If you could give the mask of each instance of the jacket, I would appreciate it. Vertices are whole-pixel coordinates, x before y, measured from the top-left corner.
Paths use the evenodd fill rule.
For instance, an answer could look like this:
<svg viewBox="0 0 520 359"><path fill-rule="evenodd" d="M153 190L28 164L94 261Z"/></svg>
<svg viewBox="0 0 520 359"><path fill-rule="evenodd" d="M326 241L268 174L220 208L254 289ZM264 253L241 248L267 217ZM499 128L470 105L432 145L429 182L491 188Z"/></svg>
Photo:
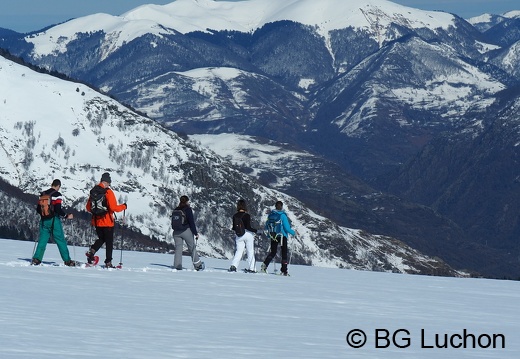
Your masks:
<svg viewBox="0 0 520 359"><path fill-rule="evenodd" d="M242 221L246 230L253 233L257 233L257 229L253 228L251 225L251 219L250 214L244 211L237 211L233 216L233 217L237 216L241 216ZM234 228L230 228L233 230L234 232Z"/></svg>
<svg viewBox="0 0 520 359"><path fill-rule="evenodd" d="M51 203L54 209L54 215L57 217L66 217L67 213L63 210L62 205L63 198L60 192L51 187L51 188L43 192L43 193L51 195ZM39 206L37 206L36 209L39 214L41 214L41 210Z"/></svg>
<svg viewBox="0 0 520 359"><path fill-rule="evenodd" d="M109 187L105 187L102 182L97 185L107 189L105 197L106 199L108 211L105 215L101 216L93 216L91 224L96 227L114 227L115 223L114 212L121 212L127 208L126 204L118 204L114 193ZM86 209L89 213L91 209L91 202L89 197L86 205Z"/></svg>
<svg viewBox="0 0 520 359"><path fill-rule="evenodd" d="M187 206L179 206L174 209L179 210L181 210L185 213L186 217L186 221L187 223L183 225L183 229L175 232L182 232L189 228L194 236L197 236L198 234L195 223L193 212L190 206L186 205Z"/></svg>
<svg viewBox="0 0 520 359"><path fill-rule="evenodd" d="M289 234L294 236L296 233L291 227L286 212L283 210L279 210L273 209L272 212L276 212L280 214L281 226L282 236L287 238ZM266 222L265 230L267 230L267 224Z"/></svg>

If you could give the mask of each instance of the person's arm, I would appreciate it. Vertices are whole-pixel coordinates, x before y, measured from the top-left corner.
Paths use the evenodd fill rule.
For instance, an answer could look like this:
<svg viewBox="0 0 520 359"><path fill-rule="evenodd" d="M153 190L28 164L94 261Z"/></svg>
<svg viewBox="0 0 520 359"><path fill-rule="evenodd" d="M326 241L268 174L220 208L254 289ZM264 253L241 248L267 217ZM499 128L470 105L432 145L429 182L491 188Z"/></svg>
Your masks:
<svg viewBox="0 0 520 359"><path fill-rule="evenodd" d="M194 236L198 237L198 233L196 228L193 212L190 206L185 209L186 219L189 225L190 229Z"/></svg>
<svg viewBox="0 0 520 359"><path fill-rule="evenodd" d="M257 233L257 229L251 227L251 218L249 213L245 213L242 219L244 223L244 228L251 232L256 233Z"/></svg>
<svg viewBox="0 0 520 359"><path fill-rule="evenodd" d="M60 192L57 191L51 194L51 201L54 207L54 212L60 216L61 217L66 217L69 215L63 210L62 205L63 198Z"/></svg>
<svg viewBox="0 0 520 359"><path fill-rule="evenodd" d="M293 235L294 236L296 234L294 230L291 228L287 215L284 213L282 216L282 224L285 231L289 234Z"/></svg>
<svg viewBox="0 0 520 359"><path fill-rule="evenodd" d="M117 203L117 200L114 193L111 189L107 189L106 196L107 204L110 212L120 212L127 209L127 207L126 203L120 204Z"/></svg>

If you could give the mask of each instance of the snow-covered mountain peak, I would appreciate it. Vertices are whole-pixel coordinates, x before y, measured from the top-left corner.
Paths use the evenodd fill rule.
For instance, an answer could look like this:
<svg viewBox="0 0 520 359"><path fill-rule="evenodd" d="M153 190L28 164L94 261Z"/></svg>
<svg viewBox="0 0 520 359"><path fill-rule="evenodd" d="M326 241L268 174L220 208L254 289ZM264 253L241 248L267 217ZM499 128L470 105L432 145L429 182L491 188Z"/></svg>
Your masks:
<svg viewBox="0 0 520 359"><path fill-rule="evenodd" d="M166 5L143 5L119 16L113 16L106 14L96 14L72 20L56 26L38 34L30 35L26 39L35 45L34 56L43 56L58 52L63 52L69 42L77 38L77 34L102 31L107 35L105 41L112 43L104 47L110 52L134 39L148 33L158 35L171 33L169 29L184 33L213 30L232 30L250 33L268 23L285 20L289 20L315 27L322 36L328 37L329 31L348 27L361 28L382 35L389 24L395 23L412 28L446 28L453 25L454 16L449 13L425 11L407 7L384 0L362 0L354 2L348 2L340 0L290 0L286 1L272 0L251 0L234 2L206 0L178 0Z"/></svg>
<svg viewBox="0 0 520 359"><path fill-rule="evenodd" d="M520 10L513 10L511 11L507 12L502 16L509 18L520 18Z"/></svg>
<svg viewBox="0 0 520 359"><path fill-rule="evenodd" d="M387 20L406 19L407 24L412 27L446 27L452 25L453 15L445 13L425 11L407 7L385 0L363 0L354 2L339 0L290 0L286 1L272 0L252 0L232 2L227 1L199 0L178 0L162 7L164 16L181 20L172 27L182 33L199 30L204 32L208 29L217 30L228 30L251 31L268 23L283 20L289 20L312 26L316 26L324 32L349 26L356 27L370 27L373 21L380 21L379 25L384 25ZM125 18L130 15L135 19L149 18L150 14L161 10L155 5L147 5L135 9L125 14Z"/></svg>
<svg viewBox="0 0 520 359"><path fill-rule="evenodd" d="M127 19L102 13L91 15L71 20L62 24L58 25L38 34L33 34L26 37L27 41L34 44L34 49L33 53L36 58L47 55L66 52L67 45L78 38L78 34L85 33L93 33L102 31L106 34L109 45L104 47L106 53L102 55L102 59L111 52L134 39L149 33L159 36L165 33L172 33L172 31L164 28L152 19Z"/></svg>

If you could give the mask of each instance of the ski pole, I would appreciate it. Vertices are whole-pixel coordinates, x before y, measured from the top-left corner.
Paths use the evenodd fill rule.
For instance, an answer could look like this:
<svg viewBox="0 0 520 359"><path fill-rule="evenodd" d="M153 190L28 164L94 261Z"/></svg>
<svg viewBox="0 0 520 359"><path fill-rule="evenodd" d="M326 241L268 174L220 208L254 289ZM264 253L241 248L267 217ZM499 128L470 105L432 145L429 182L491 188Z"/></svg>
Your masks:
<svg viewBox="0 0 520 359"><path fill-rule="evenodd" d="M35 235L35 240L32 253L31 257L31 261L34 256L39 239L39 233L36 237ZM39 222L39 227L42 227L41 226L41 219ZM40 228L40 232L42 229Z"/></svg>
<svg viewBox="0 0 520 359"><path fill-rule="evenodd" d="M276 259L276 258L278 254L278 250L277 250L274 257L273 258L274 269L274 273L277 274ZM271 252L272 241L270 241L271 245L270 246L270 250Z"/></svg>
<svg viewBox="0 0 520 359"><path fill-rule="evenodd" d="M123 263L122 264L123 250L123 246L124 240L123 242L124 234L124 227L126 216L126 208L123 212L122 226L121 229L121 236L120 255L120 261L118 267L119 268L121 268Z"/></svg>
<svg viewBox="0 0 520 359"><path fill-rule="evenodd" d="M292 242L291 240L291 245L288 244L289 256L288 266L289 265L290 265L292 257ZM295 236L291 236L293 237L293 241L297 239L296 235L293 235Z"/></svg>
<svg viewBox="0 0 520 359"><path fill-rule="evenodd" d="M73 248L73 257L75 263L76 261L76 253L75 240L72 240ZM71 228L72 238L74 238L73 235L74 237L74 232L73 219L71 219Z"/></svg>

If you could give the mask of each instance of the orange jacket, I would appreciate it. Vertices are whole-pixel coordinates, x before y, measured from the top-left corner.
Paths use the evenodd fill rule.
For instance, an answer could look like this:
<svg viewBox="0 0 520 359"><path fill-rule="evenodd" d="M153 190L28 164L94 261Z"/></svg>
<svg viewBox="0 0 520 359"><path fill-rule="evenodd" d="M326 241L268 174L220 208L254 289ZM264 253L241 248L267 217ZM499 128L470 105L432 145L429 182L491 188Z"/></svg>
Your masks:
<svg viewBox="0 0 520 359"><path fill-rule="evenodd" d="M100 217L93 217L91 223L94 227L114 227L115 222L113 212L121 212L127 208L126 204L118 204L114 192L108 187L105 195L107 203L108 211L104 216ZM89 197L86 205L86 209L89 213L91 209L91 202ZM103 188L107 188L102 183L97 184Z"/></svg>

